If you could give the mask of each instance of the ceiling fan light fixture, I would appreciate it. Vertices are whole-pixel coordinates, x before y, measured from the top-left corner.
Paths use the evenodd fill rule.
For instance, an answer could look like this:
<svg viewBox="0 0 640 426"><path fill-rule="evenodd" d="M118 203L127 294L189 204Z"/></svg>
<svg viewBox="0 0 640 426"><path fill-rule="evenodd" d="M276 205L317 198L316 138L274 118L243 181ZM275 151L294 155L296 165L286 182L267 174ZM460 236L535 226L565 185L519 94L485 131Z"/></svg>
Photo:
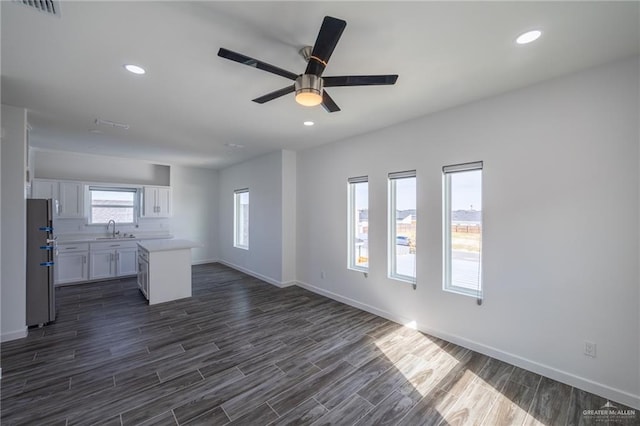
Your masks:
<svg viewBox="0 0 640 426"><path fill-rule="evenodd" d="M318 93L314 91L310 91L308 92L303 89L298 91L295 98L297 103L304 106L316 106L322 103L322 96Z"/></svg>
<svg viewBox="0 0 640 426"><path fill-rule="evenodd" d="M298 77L295 82L295 99L298 104L305 106L316 106L322 103L323 82L321 78L315 75L309 74L305 74Z"/></svg>

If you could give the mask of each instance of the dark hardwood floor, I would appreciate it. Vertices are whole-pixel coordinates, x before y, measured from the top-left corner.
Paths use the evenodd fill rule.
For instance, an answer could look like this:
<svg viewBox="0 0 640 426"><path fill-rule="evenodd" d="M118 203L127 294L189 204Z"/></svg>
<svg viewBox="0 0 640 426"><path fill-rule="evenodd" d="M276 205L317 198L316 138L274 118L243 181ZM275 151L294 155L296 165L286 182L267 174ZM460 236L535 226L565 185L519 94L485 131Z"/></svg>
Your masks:
<svg viewBox="0 0 640 426"><path fill-rule="evenodd" d="M376 316L295 287L280 289L222 265L212 264L193 267L194 297L148 307L132 279L57 288L58 319L54 324L30 330L27 338L2 344L1 424L58 425L176 425L266 425L304 424L385 425L485 424L490 426L524 424L567 425L592 424L640 424L640 416L609 418L585 415L584 410L599 410L607 400L399 325Z"/></svg>

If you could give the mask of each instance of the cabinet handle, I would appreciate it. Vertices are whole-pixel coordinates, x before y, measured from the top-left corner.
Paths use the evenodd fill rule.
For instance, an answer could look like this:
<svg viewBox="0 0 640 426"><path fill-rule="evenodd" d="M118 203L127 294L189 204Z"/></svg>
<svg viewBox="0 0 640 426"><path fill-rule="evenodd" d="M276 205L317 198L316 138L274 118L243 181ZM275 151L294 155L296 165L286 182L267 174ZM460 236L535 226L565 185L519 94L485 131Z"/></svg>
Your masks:
<svg viewBox="0 0 640 426"><path fill-rule="evenodd" d="M82 263L85 264L86 264L86 255L83 255L82 258Z"/></svg>
<svg viewBox="0 0 640 426"><path fill-rule="evenodd" d="M76 249L78 248L76 247L65 247L65 250Z"/></svg>

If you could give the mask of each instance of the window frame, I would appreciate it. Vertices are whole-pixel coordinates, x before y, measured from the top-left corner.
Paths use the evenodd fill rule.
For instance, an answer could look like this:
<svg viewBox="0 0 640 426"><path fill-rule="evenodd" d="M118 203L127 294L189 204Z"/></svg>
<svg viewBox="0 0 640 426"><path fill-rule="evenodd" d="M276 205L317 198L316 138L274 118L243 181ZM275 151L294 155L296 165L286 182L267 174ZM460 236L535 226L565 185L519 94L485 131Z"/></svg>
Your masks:
<svg viewBox="0 0 640 426"><path fill-rule="evenodd" d="M233 247L245 250L249 250L249 219L250 193L248 188L244 188L242 189L234 190L234 194L233 231ZM247 207L246 230L246 244L242 244L240 236L241 232L241 226L243 222L239 220L240 207L239 209L241 196L245 194L247 195Z"/></svg>
<svg viewBox="0 0 640 426"><path fill-rule="evenodd" d="M397 273L397 269L396 249L397 243L397 203L396 184L399 180L412 178L416 180L416 190L415 194L416 200L416 235L417 233L417 176L415 170L408 170L408 171L388 173L388 178L388 268L388 278L411 284L416 288L417 280L417 247L415 253L416 257L414 265L414 276Z"/></svg>
<svg viewBox="0 0 640 426"><path fill-rule="evenodd" d="M483 161L478 161L447 166L443 166L442 170L443 176L443 272L443 282L442 287L443 291L477 298L479 304L482 302L484 290L482 259L483 219L483 207L481 207L480 214L479 265L478 282L475 290L456 285L452 281L452 221L451 216L452 210L451 201L452 195L451 180L451 176L457 173L461 173L479 170L481 172L480 187L480 199L483 200Z"/></svg>
<svg viewBox="0 0 640 426"><path fill-rule="evenodd" d="M353 270L361 272L369 272L368 260L367 262L367 266L357 265L356 256L355 246L357 237L356 235L358 227L356 215L357 215L356 198L356 185L366 183L367 185L367 210L369 206L369 187L368 176L359 176L361 177L348 178L348 217L347 221L348 235L348 257L347 268Z"/></svg>
<svg viewBox="0 0 640 426"><path fill-rule="evenodd" d="M117 225L137 225L140 211L140 187L125 186L91 184L86 186L86 200L85 204L86 208L86 218L88 226L103 226L108 224L108 222L99 222L93 221L93 206L94 208L92 193L93 191L133 193L133 206L124 207L119 205L100 205L95 207L129 208L132 208L132 216L133 220L130 222L120 222L116 221Z"/></svg>

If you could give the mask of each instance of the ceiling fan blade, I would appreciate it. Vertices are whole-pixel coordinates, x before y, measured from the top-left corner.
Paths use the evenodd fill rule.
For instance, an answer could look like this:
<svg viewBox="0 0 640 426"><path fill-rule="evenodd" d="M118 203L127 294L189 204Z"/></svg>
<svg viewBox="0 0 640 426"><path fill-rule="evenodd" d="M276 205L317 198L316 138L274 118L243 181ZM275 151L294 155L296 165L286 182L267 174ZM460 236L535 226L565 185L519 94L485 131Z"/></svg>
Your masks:
<svg viewBox="0 0 640 426"><path fill-rule="evenodd" d="M391 85L395 84L398 77L398 75L364 75L362 76L347 76L323 77L324 86L327 87L352 86L385 85Z"/></svg>
<svg viewBox="0 0 640 426"><path fill-rule="evenodd" d="M293 92L295 91L295 85L290 86L286 87L267 94L252 100L255 102L261 104L272 100Z"/></svg>
<svg viewBox="0 0 640 426"><path fill-rule="evenodd" d="M324 70L346 26L346 21L335 18L329 16L325 16L309 59L305 74L312 74L320 76Z"/></svg>
<svg viewBox="0 0 640 426"><path fill-rule="evenodd" d="M327 112L335 112L340 111L340 109L334 101L329 95L326 91L323 91L323 100L322 105Z"/></svg>
<svg viewBox="0 0 640 426"><path fill-rule="evenodd" d="M297 80L298 75L289 71L280 68L258 60L224 48L219 48L218 56L249 66L269 72L293 80Z"/></svg>

